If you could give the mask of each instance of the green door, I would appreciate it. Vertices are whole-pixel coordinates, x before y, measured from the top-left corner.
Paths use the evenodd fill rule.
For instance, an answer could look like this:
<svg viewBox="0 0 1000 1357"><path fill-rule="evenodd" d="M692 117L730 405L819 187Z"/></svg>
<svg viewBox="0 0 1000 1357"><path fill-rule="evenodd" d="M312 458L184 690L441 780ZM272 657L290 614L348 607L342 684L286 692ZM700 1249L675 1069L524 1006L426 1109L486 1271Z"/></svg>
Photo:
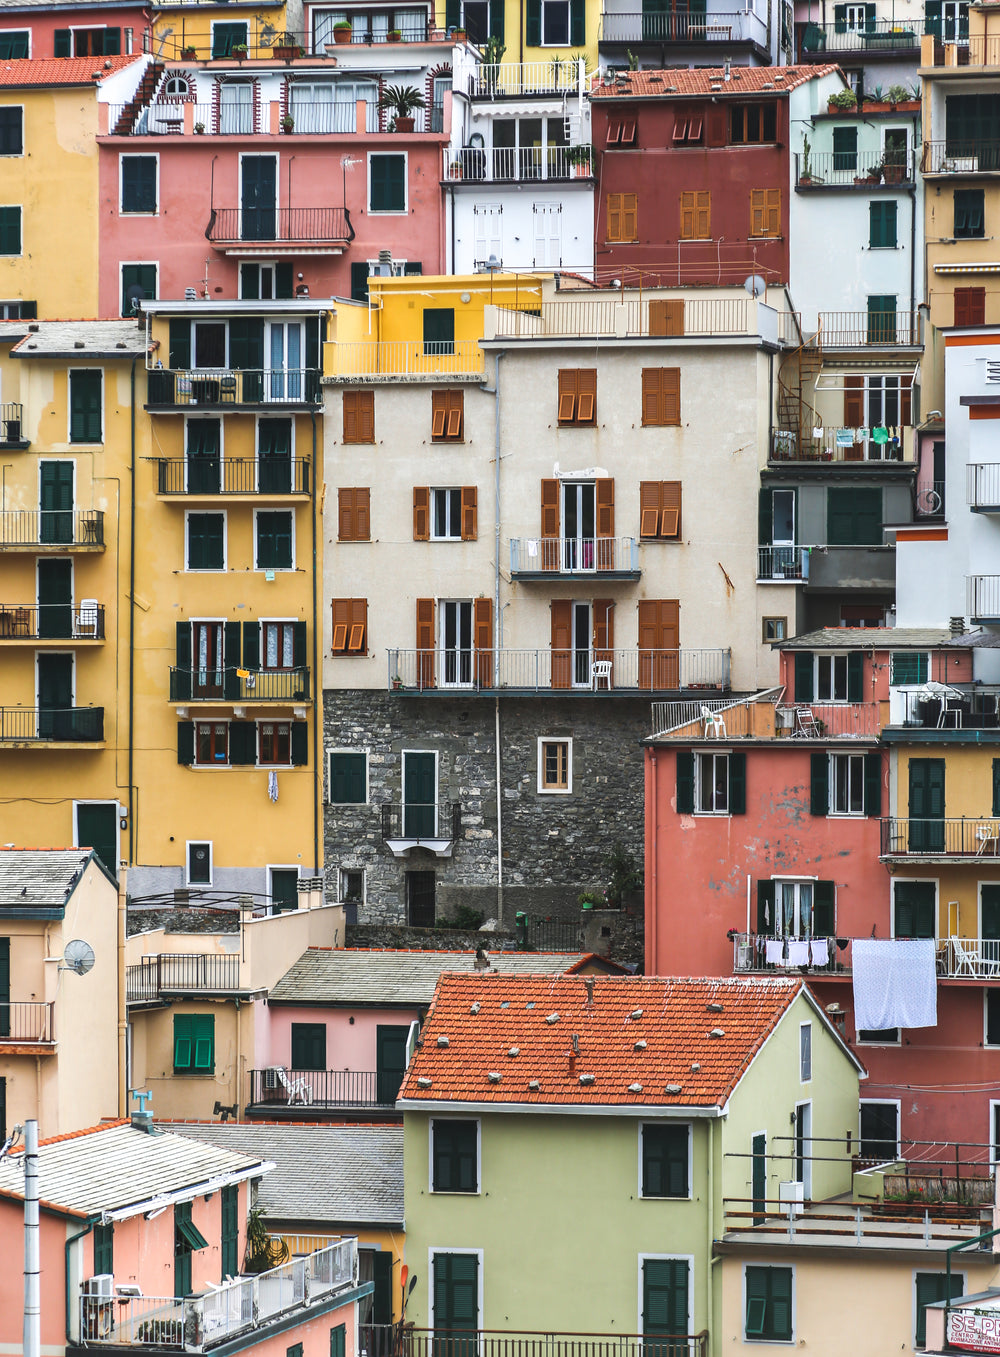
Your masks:
<svg viewBox="0 0 1000 1357"><path fill-rule="evenodd" d="M474 1357L477 1352L476 1330L479 1326L478 1297L478 1255L465 1253L435 1253L433 1263L434 1336L433 1357Z"/></svg>
<svg viewBox="0 0 1000 1357"><path fill-rule="evenodd" d="M43 739L73 739L73 722L72 700L73 680L73 656L68 654L42 654L37 655L38 716L38 738Z"/></svg>
<svg viewBox="0 0 1000 1357"><path fill-rule="evenodd" d="M80 847L92 848L111 875L117 878L118 860L118 812L115 803L81 803L77 803L77 842Z"/></svg>
<svg viewBox="0 0 1000 1357"><path fill-rule="evenodd" d="M378 1025L377 1030L377 1101L381 1104L394 1105L406 1068L406 1046L409 1027L402 1025Z"/></svg>
<svg viewBox="0 0 1000 1357"><path fill-rule="evenodd" d="M276 184L277 162L275 155L261 156L243 156L240 161L242 184L241 193L242 221L241 240L272 240L276 239Z"/></svg>
<svg viewBox="0 0 1000 1357"><path fill-rule="evenodd" d="M642 1329L645 1340L643 1345L646 1357L685 1357L689 1345L683 1340L689 1331L688 1289L689 1267L687 1261L679 1259L646 1259L643 1263L642 1292Z"/></svg>
<svg viewBox="0 0 1000 1357"><path fill-rule="evenodd" d="M766 1201L766 1132L752 1136L752 1193L754 1217L753 1222L756 1225L765 1223Z"/></svg>
<svg viewBox="0 0 1000 1357"><path fill-rule="evenodd" d="M61 639L70 638L73 632L72 621L73 571L72 562L68 560L42 558L37 562L38 637L46 639Z"/></svg>
<svg viewBox="0 0 1000 1357"><path fill-rule="evenodd" d="M261 493L289 493L293 490L291 470L291 421L282 419L261 419L258 426L258 488Z"/></svg>
<svg viewBox="0 0 1000 1357"><path fill-rule="evenodd" d="M373 1252L374 1274L374 1286L372 1316L372 1323L376 1325L388 1325L392 1323L392 1286L393 1276L392 1271L393 1261L392 1254L386 1250Z"/></svg>
<svg viewBox="0 0 1000 1357"><path fill-rule="evenodd" d="M403 837L407 839L424 839L436 837L436 801L435 754L427 752L408 752L403 755L404 768L403 775Z"/></svg>
<svg viewBox="0 0 1000 1357"><path fill-rule="evenodd" d="M10 1036L10 937L0 937L0 1036L5 1037Z"/></svg>
<svg viewBox="0 0 1000 1357"><path fill-rule="evenodd" d="M221 489L221 466L220 457L221 435L221 421L217 419L189 420L187 427L187 494L219 494Z"/></svg>
<svg viewBox="0 0 1000 1357"><path fill-rule="evenodd" d="M911 852L943 852L945 848L944 799L945 793L945 761L941 759L911 759L909 763L909 813L910 821L909 848Z"/></svg>
<svg viewBox="0 0 1000 1357"><path fill-rule="evenodd" d="M982 883L981 888L980 919L980 956L991 972L996 973L1000 966L1000 885L993 883Z"/></svg>
<svg viewBox="0 0 1000 1357"><path fill-rule="evenodd" d="M74 464L70 461L42 461L40 465L40 542L45 543L73 543L73 498Z"/></svg>

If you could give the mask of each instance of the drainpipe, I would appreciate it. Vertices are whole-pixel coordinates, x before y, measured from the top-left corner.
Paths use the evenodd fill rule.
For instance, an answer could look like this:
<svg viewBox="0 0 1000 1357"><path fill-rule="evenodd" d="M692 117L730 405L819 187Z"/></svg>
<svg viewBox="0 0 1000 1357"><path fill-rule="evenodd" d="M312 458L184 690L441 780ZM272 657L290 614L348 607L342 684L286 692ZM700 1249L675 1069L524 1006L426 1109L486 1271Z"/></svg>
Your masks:
<svg viewBox="0 0 1000 1357"><path fill-rule="evenodd" d="M916 313L915 290L915 253L916 231L916 192L915 185L908 190L911 204L910 251L910 304L911 326L914 321Z"/></svg>
<svg viewBox="0 0 1000 1357"><path fill-rule="evenodd" d="M658 786L657 767L657 749L653 747L648 750L646 768L646 804L647 808L646 841L650 846L650 871L646 874L644 895L645 931L649 941L649 955L652 965L652 973L657 974L659 969L657 920L658 916L657 895L658 872L657 865Z"/></svg>
<svg viewBox="0 0 1000 1357"><path fill-rule="evenodd" d="M40 1291L39 1224L38 1149L38 1121L29 1118L24 1125L24 1160L25 1178L24 1201L24 1304L23 1327L23 1357L40 1357Z"/></svg>
<svg viewBox="0 0 1000 1357"><path fill-rule="evenodd" d="M72 1342L72 1308L73 1298L71 1293L70 1276L70 1249L72 1245L90 1233L99 1221L99 1215L87 1219L83 1229L76 1234L68 1237L65 1242L65 1273L64 1280L65 1302L65 1335L68 1342Z"/></svg>
<svg viewBox="0 0 1000 1357"><path fill-rule="evenodd" d="M128 1025L126 995L127 880L127 868L120 871L117 907L117 951L118 973L117 977L118 1043L118 1091L117 1108L119 1118L128 1117L127 1041L127 1031Z"/></svg>
<svg viewBox="0 0 1000 1357"><path fill-rule="evenodd" d="M495 561L493 659L495 698L495 742L497 825L497 912L499 921L503 922L503 868L500 706L499 695L499 648L497 644L501 620L500 601L501 578L500 561L501 529L501 486L500 475L501 453L501 406L500 383L501 362L505 351L498 351L494 381L495 411Z"/></svg>
<svg viewBox="0 0 1000 1357"><path fill-rule="evenodd" d="M314 705L313 736L314 775L313 817L314 823L314 876L319 877L321 869L319 803L321 784L320 760L321 680L319 669L318 623L318 592L317 571L318 561L317 538L317 507L316 486L318 477L316 416L314 411L310 411L312 430L312 455L313 473L311 483L312 525L312 646L314 682ZM320 354L320 366L322 371L322 353Z"/></svg>
<svg viewBox="0 0 1000 1357"><path fill-rule="evenodd" d="M704 1327L711 1331L713 1326L713 1281L714 1207L715 1203L714 1166L715 1149L714 1118L707 1118L708 1147L707 1220L706 1281L706 1303L707 1309Z"/></svg>
<svg viewBox="0 0 1000 1357"><path fill-rule="evenodd" d="M134 749L134 681L135 651L134 638L135 616L135 581L136 565L135 542L136 510L136 421L135 408L137 355L132 361L130 379L131 437L130 501L130 572L129 595L129 659L128 744L128 862L133 864L135 837L135 810L133 792Z"/></svg>

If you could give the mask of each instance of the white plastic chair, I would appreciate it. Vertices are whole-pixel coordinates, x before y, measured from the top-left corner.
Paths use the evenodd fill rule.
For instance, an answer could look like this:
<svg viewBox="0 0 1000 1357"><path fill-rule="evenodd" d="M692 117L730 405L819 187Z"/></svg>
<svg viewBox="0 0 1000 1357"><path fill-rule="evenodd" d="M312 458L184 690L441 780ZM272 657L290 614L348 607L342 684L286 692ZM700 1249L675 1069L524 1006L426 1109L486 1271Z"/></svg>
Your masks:
<svg viewBox="0 0 1000 1357"><path fill-rule="evenodd" d="M591 663L591 686L593 691L597 691L600 686L601 681L604 681L608 690L612 688L612 660L598 660Z"/></svg>
<svg viewBox="0 0 1000 1357"><path fill-rule="evenodd" d="M820 733L812 708L805 706L795 706L795 717L796 725L794 734L810 738L818 738Z"/></svg>
<svg viewBox="0 0 1000 1357"><path fill-rule="evenodd" d="M976 857L986 856L988 852L993 856L997 855L998 838L1000 838L1000 831L997 824L982 823L975 829L975 836L978 842Z"/></svg>
<svg viewBox="0 0 1000 1357"><path fill-rule="evenodd" d="M954 950L955 962L955 976L965 975L974 978L980 976L981 962L978 946L970 941L952 937L951 943Z"/></svg>
<svg viewBox="0 0 1000 1357"><path fill-rule="evenodd" d="M82 599L77 614L77 635L81 637L97 637L98 629L99 607L97 599Z"/></svg>
<svg viewBox="0 0 1000 1357"><path fill-rule="evenodd" d="M287 1105L291 1105L295 1102L300 1102L305 1105L311 1104L313 1100L313 1091L312 1086L303 1076L290 1081L285 1067L274 1067L274 1071L280 1083L288 1094Z"/></svg>
<svg viewBox="0 0 1000 1357"><path fill-rule="evenodd" d="M714 711L702 704L701 709L701 717L704 724L704 736L709 738L710 732L713 737L726 737L727 733L725 721L721 713Z"/></svg>

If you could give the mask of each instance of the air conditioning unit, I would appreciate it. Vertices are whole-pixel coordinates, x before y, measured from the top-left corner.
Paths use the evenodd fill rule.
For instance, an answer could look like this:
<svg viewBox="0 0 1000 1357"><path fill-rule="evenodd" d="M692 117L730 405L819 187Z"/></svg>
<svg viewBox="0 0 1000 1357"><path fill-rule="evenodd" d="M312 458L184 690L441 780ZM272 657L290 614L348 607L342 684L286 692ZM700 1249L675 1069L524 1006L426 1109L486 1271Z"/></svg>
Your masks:
<svg viewBox="0 0 1000 1357"><path fill-rule="evenodd" d="M141 1289L137 1284L131 1283L121 1283L116 1285L115 1290L118 1300L137 1299L142 1298L142 1293Z"/></svg>
<svg viewBox="0 0 1000 1357"><path fill-rule="evenodd" d="M779 1200L780 1204L799 1205L804 1205L804 1183L796 1181L779 1183Z"/></svg>
<svg viewBox="0 0 1000 1357"><path fill-rule="evenodd" d="M84 1281L83 1285L84 1295L110 1300L114 1299L114 1279L113 1274L98 1274Z"/></svg>
<svg viewBox="0 0 1000 1357"><path fill-rule="evenodd" d="M264 1088L267 1090L273 1090L279 1087L280 1081L277 1068L273 1067L265 1068L264 1075Z"/></svg>

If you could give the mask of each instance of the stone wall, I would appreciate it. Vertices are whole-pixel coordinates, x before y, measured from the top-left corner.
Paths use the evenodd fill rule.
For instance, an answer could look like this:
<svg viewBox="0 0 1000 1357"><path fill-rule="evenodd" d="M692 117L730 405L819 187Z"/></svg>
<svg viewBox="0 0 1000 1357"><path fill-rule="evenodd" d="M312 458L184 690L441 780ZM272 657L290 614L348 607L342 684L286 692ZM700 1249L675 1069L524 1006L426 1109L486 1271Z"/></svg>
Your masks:
<svg viewBox="0 0 1000 1357"><path fill-rule="evenodd" d="M346 928L346 947L358 949L386 949L460 951L473 951L482 947L487 953L516 950L516 938L513 932L493 930L487 932L444 929L421 929L398 925L357 924Z"/></svg>

